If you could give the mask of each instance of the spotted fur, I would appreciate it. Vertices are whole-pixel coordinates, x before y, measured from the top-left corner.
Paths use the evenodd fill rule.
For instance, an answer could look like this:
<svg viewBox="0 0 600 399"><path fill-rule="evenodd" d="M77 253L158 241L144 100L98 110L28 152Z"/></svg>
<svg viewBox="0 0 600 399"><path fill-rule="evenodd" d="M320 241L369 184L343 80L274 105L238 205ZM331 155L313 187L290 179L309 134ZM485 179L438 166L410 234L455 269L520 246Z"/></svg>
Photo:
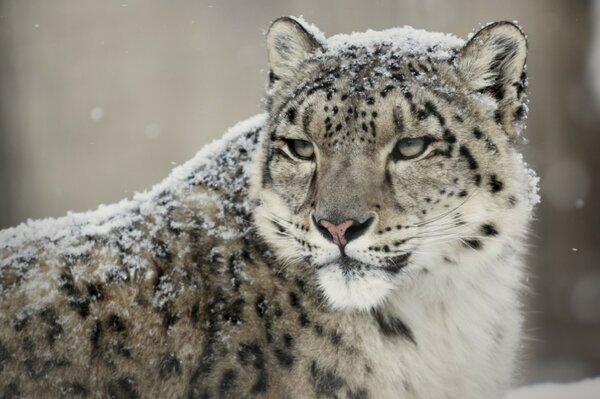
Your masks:
<svg viewBox="0 0 600 399"><path fill-rule="evenodd" d="M525 38L512 23L496 23L483 28L469 41L403 28L371 38L369 34L325 39L314 27L294 18L276 20L267 35L270 69L266 113L234 129L217 147L207 150L148 193L112 207L53 221L32 222L0 233L0 397L99 397L122 398L169 397L208 398L230 397L417 398L499 398L510 382L520 333L521 317L518 298L522 279L523 243L532 207L530 176L515 148L525 110ZM361 230L349 226L344 247L335 244L317 222L322 219L367 221ZM425 136L428 146L425 155L406 160L398 151L398 140ZM301 159L289 149L290 140L308 140L316 151L311 159Z"/></svg>

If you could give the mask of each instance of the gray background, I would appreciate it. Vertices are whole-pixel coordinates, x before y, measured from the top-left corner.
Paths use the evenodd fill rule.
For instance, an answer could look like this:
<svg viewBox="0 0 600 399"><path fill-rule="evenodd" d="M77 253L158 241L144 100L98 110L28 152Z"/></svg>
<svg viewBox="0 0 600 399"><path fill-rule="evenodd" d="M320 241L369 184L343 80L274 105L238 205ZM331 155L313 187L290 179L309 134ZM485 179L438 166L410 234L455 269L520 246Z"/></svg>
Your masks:
<svg viewBox="0 0 600 399"><path fill-rule="evenodd" d="M175 164L183 163L206 143L220 136L228 126L261 111L266 71L266 58L263 33L271 20L280 15L302 15L329 34L387 28L406 24L430 30L452 32L463 37L482 23L501 19L518 20L529 35L530 111L526 157L542 176L543 202L538 208L531 248L526 351L520 376L523 383L547 380L566 381L600 374L600 208L598 181L600 120L594 87L600 89L600 43L595 39L600 8L591 1L553 0L468 1L464 0L344 1L263 1L0 0L0 229L33 218L61 216L68 211L82 211L129 196L161 180Z"/></svg>

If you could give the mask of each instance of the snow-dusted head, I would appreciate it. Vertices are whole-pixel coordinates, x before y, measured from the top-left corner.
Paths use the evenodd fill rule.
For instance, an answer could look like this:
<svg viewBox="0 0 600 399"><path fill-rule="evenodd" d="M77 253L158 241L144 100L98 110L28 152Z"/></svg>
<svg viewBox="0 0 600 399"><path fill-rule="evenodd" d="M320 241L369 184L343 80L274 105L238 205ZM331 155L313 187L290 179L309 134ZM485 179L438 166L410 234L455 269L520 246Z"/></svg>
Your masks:
<svg viewBox="0 0 600 399"><path fill-rule="evenodd" d="M270 67L267 103L269 118L256 161L252 192L257 204L255 222L259 232L286 266L314 274L331 306L344 309L370 309L383 302L393 289L428 274L447 273L459 263L470 262L485 267L486 259L498 258L510 243L524 234L531 206L527 172L515 150L515 140L527 111L524 97L526 41L519 27L506 21L488 25L466 42L453 36L405 28L325 38L317 29L296 18L280 18L273 23L266 36Z"/></svg>

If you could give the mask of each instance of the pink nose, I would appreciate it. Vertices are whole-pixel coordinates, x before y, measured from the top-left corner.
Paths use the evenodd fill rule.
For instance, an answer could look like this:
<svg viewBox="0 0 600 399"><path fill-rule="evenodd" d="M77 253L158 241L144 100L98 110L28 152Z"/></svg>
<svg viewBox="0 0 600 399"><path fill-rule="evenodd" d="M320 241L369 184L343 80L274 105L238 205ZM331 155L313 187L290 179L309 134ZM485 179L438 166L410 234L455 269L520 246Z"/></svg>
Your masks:
<svg viewBox="0 0 600 399"><path fill-rule="evenodd" d="M338 245L344 245L347 243L347 239L345 236L347 230L354 224L354 220L347 220L338 225L336 225L326 220L320 220L318 223L326 229L331 235L334 243Z"/></svg>

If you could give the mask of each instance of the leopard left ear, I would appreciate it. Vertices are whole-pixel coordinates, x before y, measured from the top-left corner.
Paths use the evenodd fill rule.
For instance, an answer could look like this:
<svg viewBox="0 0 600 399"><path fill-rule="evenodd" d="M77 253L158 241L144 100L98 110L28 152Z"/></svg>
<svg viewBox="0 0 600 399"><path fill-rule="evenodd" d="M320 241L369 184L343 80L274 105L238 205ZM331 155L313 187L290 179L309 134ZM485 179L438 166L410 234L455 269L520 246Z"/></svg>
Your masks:
<svg viewBox="0 0 600 399"><path fill-rule="evenodd" d="M472 92L484 92L493 96L498 102L499 113L498 118L508 133L515 133L517 123L526 116L522 97L526 84L525 64L527 53L527 41L525 35L515 23L504 21L489 24L475 34L460 51L457 57L457 68Z"/></svg>
<svg viewBox="0 0 600 399"><path fill-rule="evenodd" d="M287 79L293 77L297 67L308 54L323 47L314 35L309 32L298 20L290 17L281 17L273 22L267 33L267 46L269 62L271 70L270 80Z"/></svg>

